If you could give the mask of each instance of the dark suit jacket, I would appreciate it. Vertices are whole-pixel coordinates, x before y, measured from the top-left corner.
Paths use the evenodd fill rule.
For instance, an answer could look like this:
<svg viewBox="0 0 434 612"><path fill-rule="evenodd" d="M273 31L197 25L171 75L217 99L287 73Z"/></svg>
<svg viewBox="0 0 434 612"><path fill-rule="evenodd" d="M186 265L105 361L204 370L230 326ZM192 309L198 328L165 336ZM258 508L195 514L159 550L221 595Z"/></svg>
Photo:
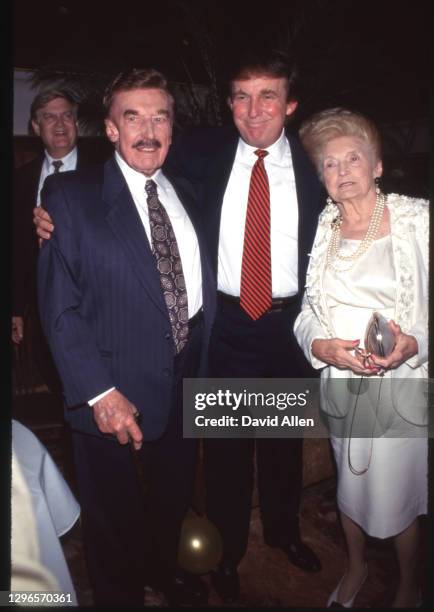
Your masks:
<svg viewBox="0 0 434 612"><path fill-rule="evenodd" d="M179 137L173 146L168 158L167 164L195 184L202 209L204 227L215 273L217 272L218 245L221 213L224 195L233 165L238 144L239 135L234 126L197 130ZM298 249L299 253L298 262L299 294L303 294L309 254L316 230L318 216L325 200L323 190L314 168L297 138L286 132L291 150L298 200L299 222Z"/></svg>
<svg viewBox="0 0 434 612"><path fill-rule="evenodd" d="M39 182L45 153L41 152L39 156L27 163L16 169L14 177L13 241L13 314L22 316L29 304L33 309L36 305L36 275L37 257L39 249L33 218L33 209L36 205ZM89 167L103 159L97 152L91 155L79 145L77 153L77 170Z"/></svg>
<svg viewBox="0 0 434 612"><path fill-rule="evenodd" d="M43 192L44 205L52 217L55 227L51 240L46 242L40 252L38 268L39 305L42 324L62 381L68 410L66 415L73 428L85 432L101 435L92 418L92 411L85 402L115 385L143 414L143 433L146 440L158 438L165 429L171 401L174 364L174 350L170 324L153 255L140 218L124 178L114 158L102 165L80 172L62 173L48 177ZM209 261L203 254L201 232L197 232L202 255L203 295L205 323L202 362L204 372L209 336L215 309L215 285ZM193 191L186 181L170 177L171 182L195 226Z"/></svg>

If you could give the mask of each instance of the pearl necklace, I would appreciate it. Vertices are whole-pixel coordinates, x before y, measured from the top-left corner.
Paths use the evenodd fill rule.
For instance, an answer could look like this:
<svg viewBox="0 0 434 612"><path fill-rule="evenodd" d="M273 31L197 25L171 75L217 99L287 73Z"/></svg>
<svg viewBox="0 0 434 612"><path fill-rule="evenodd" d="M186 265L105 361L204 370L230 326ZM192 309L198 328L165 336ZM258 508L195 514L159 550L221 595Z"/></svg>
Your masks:
<svg viewBox="0 0 434 612"><path fill-rule="evenodd" d="M386 196L378 191L376 198L376 202L366 234L357 249L351 254L346 256L340 254L341 229L342 219L340 214L334 219L331 225L332 233L327 251L326 260L326 265L337 272L345 272L350 270L358 259L367 251L376 238L379 230L383 215L386 200ZM335 264L339 262L350 263L346 268Z"/></svg>

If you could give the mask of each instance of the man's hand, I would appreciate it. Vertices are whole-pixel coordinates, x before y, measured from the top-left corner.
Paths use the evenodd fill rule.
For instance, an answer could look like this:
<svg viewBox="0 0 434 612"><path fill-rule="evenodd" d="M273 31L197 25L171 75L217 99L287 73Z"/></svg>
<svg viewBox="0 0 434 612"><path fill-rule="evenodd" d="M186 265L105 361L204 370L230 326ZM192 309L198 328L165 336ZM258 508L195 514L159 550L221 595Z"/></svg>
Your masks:
<svg viewBox="0 0 434 612"><path fill-rule="evenodd" d="M378 373L379 367L367 364L362 350L358 350L359 340L344 340L337 337L332 339L315 339L312 343L311 351L316 358L328 364L340 369L348 369L359 375L372 375ZM351 355L352 351L355 351L355 355Z"/></svg>
<svg viewBox="0 0 434 612"><path fill-rule="evenodd" d="M93 412L96 423L101 432L115 435L121 444L127 444L131 438L136 451L141 448L143 436L141 431L136 422L135 415L138 415L138 411L131 402L117 390L113 390L93 405Z"/></svg>
<svg viewBox="0 0 434 612"><path fill-rule="evenodd" d="M12 340L16 345L20 344L23 339L24 335L24 324L23 317L19 316L12 316Z"/></svg>
<svg viewBox="0 0 434 612"><path fill-rule="evenodd" d="M36 227L36 231L39 238L39 244L41 245L43 239L50 239L54 228L51 217L45 209L41 206L33 208L33 222Z"/></svg>
<svg viewBox="0 0 434 612"><path fill-rule="evenodd" d="M385 370L390 369L394 369L398 367L403 363L418 353L418 344L416 338L413 336L403 333L399 325L398 325L391 319L389 326L395 337L395 345L393 351L385 359L375 355L371 355L370 359L373 363Z"/></svg>

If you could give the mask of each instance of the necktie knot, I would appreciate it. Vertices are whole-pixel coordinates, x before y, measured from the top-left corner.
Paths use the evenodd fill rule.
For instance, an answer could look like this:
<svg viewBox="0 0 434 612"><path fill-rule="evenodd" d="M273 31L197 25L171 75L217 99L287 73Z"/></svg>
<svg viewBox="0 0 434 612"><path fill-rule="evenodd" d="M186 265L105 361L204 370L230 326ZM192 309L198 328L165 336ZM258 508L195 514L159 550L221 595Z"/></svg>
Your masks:
<svg viewBox="0 0 434 612"><path fill-rule="evenodd" d="M52 161L52 165L54 168L54 174L58 173L61 167L62 165L63 167L63 161L61 160L54 160Z"/></svg>
<svg viewBox="0 0 434 612"><path fill-rule="evenodd" d="M151 179L150 179L146 181L145 186L145 190L147 194L148 197L155 196L157 195L157 186L155 182Z"/></svg>
<svg viewBox="0 0 434 612"><path fill-rule="evenodd" d="M258 149L254 151L254 154L257 155L257 156L259 160L263 160L268 154L268 151L260 149Z"/></svg>

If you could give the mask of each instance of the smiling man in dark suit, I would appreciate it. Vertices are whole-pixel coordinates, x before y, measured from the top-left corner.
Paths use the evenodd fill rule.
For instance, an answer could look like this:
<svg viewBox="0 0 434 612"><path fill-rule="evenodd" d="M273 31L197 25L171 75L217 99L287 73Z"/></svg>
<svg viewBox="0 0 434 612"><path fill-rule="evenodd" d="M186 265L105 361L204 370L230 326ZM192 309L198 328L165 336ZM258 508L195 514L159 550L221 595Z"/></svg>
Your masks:
<svg viewBox="0 0 434 612"><path fill-rule="evenodd" d="M77 150L77 104L66 91L55 89L38 94L32 102L31 111L31 122L35 134L40 137L45 151L16 170L15 176L14 197L14 290L12 332L12 339L18 345L23 339L24 332L23 315L30 302L34 303L36 272L36 264L38 249L32 221L32 211L35 205L40 204L40 193L46 177L50 174L64 169L75 170L78 161Z"/></svg>
<svg viewBox="0 0 434 612"><path fill-rule="evenodd" d="M25 328L32 332L31 344L33 348L33 356L43 379L53 393L60 393L60 384L47 346L41 329L37 310L36 285L36 271L38 251L38 244L32 221L32 209L41 203L41 193L46 177L54 173L86 168L97 161L103 159L103 151L93 150L91 155L78 144L77 103L65 89L48 89L38 94L33 100L30 111L31 124L34 134L39 137L44 148L36 158L16 169L14 180L14 225L13 230L14 244L12 340L18 345L24 340L24 318L26 313L32 323Z"/></svg>
<svg viewBox="0 0 434 612"><path fill-rule="evenodd" d="M321 205L321 190L315 172L299 142L284 126L297 107L295 92L296 72L281 53L245 56L232 71L228 101L236 128L220 128L183 137L176 143L172 163L198 186L213 263L218 280L217 316L210 345L209 376L227 378L287 378L313 375L293 336L292 326L300 307L308 258ZM239 593L238 565L247 548L253 485L253 454L256 446L257 475L261 516L266 544L283 549L292 563L307 571L317 571L322 567L315 553L301 540L298 516L302 486L302 439L256 439L223 439L206 439L204 448L208 516L222 533L225 557L212 578L215 587L225 602L235 601Z"/></svg>
<svg viewBox="0 0 434 612"><path fill-rule="evenodd" d="M193 212L192 189L186 181L165 175L161 170L172 140L173 100L164 77L154 70L134 70L119 75L108 88L104 99L107 137L114 144L115 154L105 165L81 172L59 174L48 179L42 198L55 226L52 238L43 245L39 259L39 303L44 330L61 377L67 406L66 416L73 430L73 445L82 513L82 525L90 577L96 605L143 605L143 586L147 583L164 591L171 604L199 604L206 599L206 589L199 579L181 572L176 564L180 527L190 501L196 462L197 441L182 438L182 378L203 372L214 311L215 291L210 265L206 261ZM143 499L132 454L136 452L144 470L147 492Z"/></svg>

